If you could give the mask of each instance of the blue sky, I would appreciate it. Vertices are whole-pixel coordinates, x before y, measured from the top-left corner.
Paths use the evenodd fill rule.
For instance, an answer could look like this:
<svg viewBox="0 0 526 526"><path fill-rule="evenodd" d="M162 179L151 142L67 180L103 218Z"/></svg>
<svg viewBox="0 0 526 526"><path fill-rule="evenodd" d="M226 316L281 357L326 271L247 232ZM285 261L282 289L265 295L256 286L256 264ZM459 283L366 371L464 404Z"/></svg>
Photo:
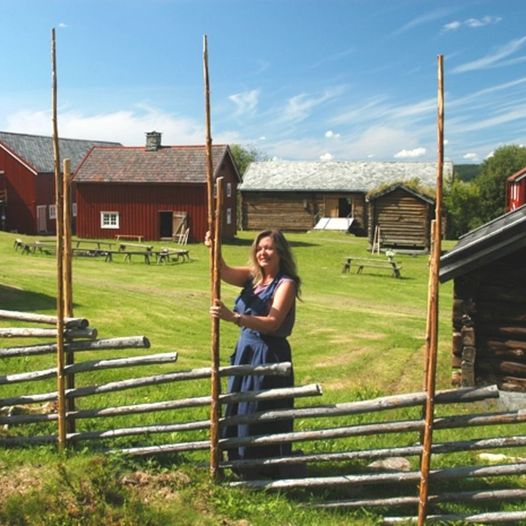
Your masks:
<svg viewBox="0 0 526 526"><path fill-rule="evenodd" d="M64 137L119 141L126 145L143 145L146 131L162 131L164 144L203 144L205 135L202 55L204 34L208 35L213 143L236 143L255 148L270 157L291 160L436 160L437 55L444 54L446 158L458 163L481 162L502 144L526 144L526 2L522 0L49 0L0 0L2 23L0 34L2 82L0 88L0 131L51 135L51 87L50 44L51 28L56 27L58 72L59 134Z"/></svg>

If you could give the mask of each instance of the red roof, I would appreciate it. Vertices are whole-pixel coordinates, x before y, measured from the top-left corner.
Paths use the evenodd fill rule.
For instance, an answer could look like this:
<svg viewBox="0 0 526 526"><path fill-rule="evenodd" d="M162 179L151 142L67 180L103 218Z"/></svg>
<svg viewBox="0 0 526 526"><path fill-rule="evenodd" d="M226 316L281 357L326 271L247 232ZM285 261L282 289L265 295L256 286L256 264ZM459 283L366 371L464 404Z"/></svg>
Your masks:
<svg viewBox="0 0 526 526"><path fill-rule="evenodd" d="M91 149L75 173L74 180L78 182L143 183L147 182L168 183L205 183L207 174L205 146L162 146L157 150L149 151L142 147L95 147ZM214 176L226 156L231 156L230 151L227 145L213 145L212 150L212 157Z"/></svg>

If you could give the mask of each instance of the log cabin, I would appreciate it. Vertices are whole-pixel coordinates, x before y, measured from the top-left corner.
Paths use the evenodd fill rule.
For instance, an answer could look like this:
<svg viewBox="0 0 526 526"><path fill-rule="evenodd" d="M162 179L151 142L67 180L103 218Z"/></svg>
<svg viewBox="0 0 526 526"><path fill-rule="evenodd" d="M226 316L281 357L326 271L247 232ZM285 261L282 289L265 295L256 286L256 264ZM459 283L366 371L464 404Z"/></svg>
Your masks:
<svg viewBox="0 0 526 526"><path fill-rule="evenodd" d="M431 240L431 222L434 216L434 200L423 193L414 190L402 184L394 184L377 193L369 194L368 235L370 246L373 246L375 232L378 235L382 248L397 250L401 249L406 250L429 251Z"/></svg>
<svg viewBox="0 0 526 526"><path fill-rule="evenodd" d="M452 362L453 384L465 386L495 383L504 391L526 392L526 276L525 268L526 254L526 204L513 211L509 212L462 236L454 248L441 257L440 282L454 280L454 291L452 321Z"/></svg>
<svg viewBox="0 0 526 526"><path fill-rule="evenodd" d="M207 171L205 146L162 146L160 133L155 131L146 133L146 145L138 147L114 146L110 147L95 147L90 150L74 175L78 207L77 232L78 237L98 238L139 237L144 240L174 240L180 232L179 228L189 229L187 239L195 241L203 240L208 226L207 197ZM228 145L213 145L212 150L213 174L214 180L221 176L224 180L224 201L222 234L226 238L234 237L237 231L236 206L237 185L241 179Z"/></svg>
<svg viewBox="0 0 526 526"><path fill-rule="evenodd" d="M55 233L55 197L53 137L16 133L0 132L0 227L4 230L33 235ZM61 159L69 158L71 162L71 171L75 170L88 151L95 145L118 145L120 143L88 140L59 138L59 150ZM72 210L75 216L75 205Z"/></svg>
<svg viewBox="0 0 526 526"><path fill-rule="evenodd" d="M259 230L271 227L292 231L306 231L312 229L323 217L339 218L348 217L352 219L350 230L357 235L367 236L368 226L368 211L366 196L369 191L383 184L416 179L425 185L434 185L436 176L436 164L431 162L371 162L349 161L308 162L298 161L264 161L250 163L240 188L242 203L242 227L251 230ZM444 164L444 177L447 181L452 177L453 169L452 163L448 162Z"/></svg>

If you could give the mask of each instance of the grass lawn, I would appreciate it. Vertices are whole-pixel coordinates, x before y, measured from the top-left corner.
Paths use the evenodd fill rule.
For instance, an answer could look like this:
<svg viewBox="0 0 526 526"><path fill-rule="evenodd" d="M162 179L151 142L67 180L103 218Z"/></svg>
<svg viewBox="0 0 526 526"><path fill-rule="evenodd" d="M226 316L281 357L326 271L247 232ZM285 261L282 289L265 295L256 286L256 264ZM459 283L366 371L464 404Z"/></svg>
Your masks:
<svg viewBox="0 0 526 526"><path fill-rule="evenodd" d="M50 446L1 450L0 459L0 503L0 524L219 524L245 526L249 524L375 524L377 518L368 512L327 512L308 509L299 504L314 497L306 492L291 498L282 495L256 493L212 485L207 481L206 452L138 460L104 456L95 450L105 443L86 443L62 456ZM368 257L366 240L341 233L315 232L287 235L293 246L303 283L302 298L297 307L297 324L290 340L293 350L296 384L320 383L324 393L320 400L298 400L297 406L360 400L383 395L421 391L423 383L423 360L428 280L428 256L395 255L402 268L402 279L393 279L387 270L366 269L361 275L341 273L343 256ZM87 318L101 338L146 335L152 343L147 353L178 351L178 364L77 374L77 385L98 384L131 377L208 366L210 353L209 285L208 250L201 244L189 245L191 262L148 266L139 259L126 264L117 257L111 264L95 258L75 257L73 262L75 316ZM32 238L0 232L0 309L55 313L56 265L54 257L40 254L23 255L12 248L15 237ZM209 391L207 380L163 385L83 398L77 404L79 408L98 407L207 395ZM452 283L440 287L439 358L437 376L437 389L450 388L450 360ZM178 422L207 417L207 408L103 420L97 419L78 421L78 430ZM416 441L415 436L373 437L300 445L305 451L384 446L389 443L408 445ZM130 437L110 442L124 447L206 438L206 431ZM5 374L53 367L55 357L1 359ZM241 232L236 240L223 246L224 259L233 264L245 264L253 233ZM54 391L54 380L0 386L0 397ZM233 324L221 324L221 360L226 366L238 331ZM78 360L146 354L144 350L86 352ZM297 430L328 426L327 420L296 422ZM222 297L227 304L232 304L238 290L223 284ZM458 457L459 464L473 463L476 456L463 454ZM404 418L418 418L419 410L398 412ZM14 322L0 321L0 327L15 327ZM353 417L348 423L361 423L362 417ZM21 427L8 433L28 433ZM500 430L493 427L491 436L499 436ZM2 346L23 344L11 340ZM479 404L478 411L492 406ZM444 242L444 249L455 243Z"/></svg>

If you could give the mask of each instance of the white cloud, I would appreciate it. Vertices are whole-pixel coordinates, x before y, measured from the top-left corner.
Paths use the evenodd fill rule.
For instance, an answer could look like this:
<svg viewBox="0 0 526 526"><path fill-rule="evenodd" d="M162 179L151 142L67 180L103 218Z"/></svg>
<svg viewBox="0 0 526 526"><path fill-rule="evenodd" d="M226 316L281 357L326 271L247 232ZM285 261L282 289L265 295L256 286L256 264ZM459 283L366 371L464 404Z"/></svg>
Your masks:
<svg viewBox="0 0 526 526"><path fill-rule="evenodd" d="M62 22L61 21L58 25L58 28L65 28L69 27L68 25Z"/></svg>
<svg viewBox="0 0 526 526"><path fill-rule="evenodd" d="M526 44L526 35L521 38L512 40L483 57L479 59L458 66L452 69L452 73L461 73L483 69L486 69L498 66L500 61L519 50L521 48Z"/></svg>
<svg viewBox="0 0 526 526"><path fill-rule="evenodd" d="M494 151L490 151L486 156L485 159L489 159L489 158L493 157L494 153Z"/></svg>
<svg viewBox="0 0 526 526"><path fill-rule="evenodd" d="M439 9L429 12L424 15L415 18L411 20L403 26L396 30L392 35L398 35L403 33L414 28L422 25L436 20L444 17L450 13L452 9Z"/></svg>
<svg viewBox="0 0 526 526"><path fill-rule="evenodd" d="M79 112L70 110L64 111L59 110L58 121L59 137L82 139L113 141L120 142L126 145L143 145L146 131L156 130L162 132L162 140L164 144L204 144L204 127L191 119L177 117L146 106L137 106L135 110L124 110L104 114L86 115ZM5 131L21 132L39 135L52 135L50 111L31 111L23 110L7 116ZM224 133L221 141L229 137L233 138L232 134ZM240 141L238 136L236 142Z"/></svg>
<svg viewBox="0 0 526 526"><path fill-rule="evenodd" d="M261 136L257 139L260 141L266 141L267 137L266 139L266 136Z"/></svg>
<svg viewBox="0 0 526 526"><path fill-rule="evenodd" d="M333 155L331 153L327 152L321 155L320 156L320 160L323 161L329 161L333 159Z"/></svg>
<svg viewBox="0 0 526 526"><path fill-rule="evenodd" d="M493 16L485 16L481 18L471 18L461 21L455 20L451 22L444 25L442 29L443 32L454 31L458 30L462 27L473 28L478 28L493 24L499 23L502 19L501 17Z"/></svg>
<svg viewBox="0 0 526 526"><path fill-rule="evenodd" d="M235 115L239 116L247 114L253 114L257 107L259 100L260 90L255 89L248 91L242 92L231 95L228 98L235 104L236 108Z"/></svg>
<svg viewBox="0 0 526 526"><path fill-rule="evenodd" d="M465 159L471 161L477 161L479 158L477 153L471 152L469 152L464 155L463 154L463 159Z"/></svg>
<svg viewBox="0 0 526 526"><path fill-rule="evenodd" d="M420 147L410 150L408 150L404 149L398 152L393 156L396 158L415 158L424 156L426 153L426 148Z"/></svg>
<svg viewBox="0 0 526 526"><path fill-rule="evenodd" d="M447 32L448 31L453 31L458 29L461 27L462 23L458 21L453 21L443 26L443 31Z"/></svg>
<svg viewBox="0 0 526 526"><path fill-rule="evenodd" d="M325 89L324 92L317 96L308 96L307 94L303 93L290 98L287 102L286 106L282 112L282 121L293 122L298 122L308 118L313 110L318 106L341 95L345 89L341 86L335 86L337 87Z"/></svg>
<svg viewBox="0 0 526 526"><path fill-rule="evenodd" d="M338 133L333 132L332 130L329 130L325 132L325 137L329 139L337 139L341 137L342 136Z"/></svg>

